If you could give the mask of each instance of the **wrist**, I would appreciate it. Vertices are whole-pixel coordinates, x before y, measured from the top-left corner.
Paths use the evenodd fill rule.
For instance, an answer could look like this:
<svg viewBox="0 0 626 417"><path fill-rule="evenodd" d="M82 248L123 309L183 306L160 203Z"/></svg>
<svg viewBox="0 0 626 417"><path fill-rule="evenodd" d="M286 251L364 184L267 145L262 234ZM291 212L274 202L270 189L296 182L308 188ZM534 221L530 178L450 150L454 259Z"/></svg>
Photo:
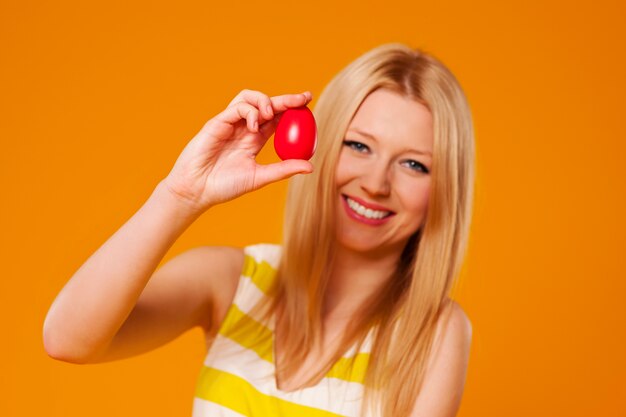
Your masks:
<svg viewBox="0 0 626 417"><path fill-rule="evenodd" d="M156 201L158 205L176 217L184 220L188 220L192 222L208 209L200 207L182 196L169 187L166 181L162 180L157 185L150 198Z"/></svg>

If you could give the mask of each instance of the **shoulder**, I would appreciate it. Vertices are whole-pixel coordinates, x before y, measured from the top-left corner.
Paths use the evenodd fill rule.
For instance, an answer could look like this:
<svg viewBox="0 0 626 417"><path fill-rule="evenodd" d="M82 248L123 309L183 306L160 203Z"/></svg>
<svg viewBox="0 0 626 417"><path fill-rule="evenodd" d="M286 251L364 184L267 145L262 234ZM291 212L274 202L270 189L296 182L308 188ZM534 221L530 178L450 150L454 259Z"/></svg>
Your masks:
<svg viewBox="0 0 626 417"><path fill-rule="evenodd" d="M228 308L236 290L241 269L244 263L245 254L242 248L226 246L199 246L188 250L179 255L172 263L177 262L190 273L182 275L180 280L190 283L193 277L197 277L196 283L193 288L207 299L206 305L209 310L204 316L207 320L202 325L205 330L210 332L221 319ZM165 264L164 268L169 266Z"/></svg>
<svg viewBox="0 0 626 417"><path fill-rule="evenodd" d="M238 276L240 270L244 260L244 250L240 248L224 246L201 246L190 249L179 256L186 262L190 268L196 268L204 270L212 279L207 281L219 281L224 277L229 277Z"/></svg>
<svg viewBox="0 0 626 417"><path fill-rule="evenodd" d="M264 294L268 294L276 278L281 256L282 250L281 246L276 244L261 243L259 244L251 245L244 248L244 264L241 272L242 278L247 277L248 279L244 280L241 292L245 294L241 296L248 299L251 295L246 289L247 285L260 290Z"/></svg>
<svg viewBox="0 0 626 417"><path fill-rule="evenodd" d="M429 367L433 367L441 366L444 361L456 363L459 367L464 369L467 364L471 344L472 334L472 325L469 318L459 303L448 298L437 323L432 351L429 360Z"/></svg>
<svg viewBox="0 0 626 417"><path fill-rule="evenodd" d="M249 257L259 264L265 262L269 264L272 268L276 269L278 266L282 252L282 248L279 244L263 243L259 243L252 245L246 246L243 250L244 255Z"/></svg>
<svg viewBox="0 0 626 417"><path fill-rule="evenodd" d="M414 406L411 416L455 416L459 407L465 383L465 379L468 365L472 333L472 325L467 315L459 304L452 300L447 300L435 332L435 337L425 373L423 385Z"/></svg>
<svg viewBox="0 0 626 417"><path fill-rule="evenodd" d="M437 333L441 336L457 339L460 341L470 342L472 334L472 325L469 318L459 303L451 299L447 299L440 319L437 326Z"/></svg>
<svg viewBox="0 0 626 417"><path fill-rule="evenodd" d="M255 284L265 288L273 276L280 259L281 245L266 243L257 243L240 248L226 247L203 247L198 249L204 252L203 263L211 265L217 279L208 280L208 292L213 295L213 319L208 330L209 334L219 328L232 304L239 293L239 297L247 297L245 288L241 288L240 282L243 275L250 278Z"/></svg>

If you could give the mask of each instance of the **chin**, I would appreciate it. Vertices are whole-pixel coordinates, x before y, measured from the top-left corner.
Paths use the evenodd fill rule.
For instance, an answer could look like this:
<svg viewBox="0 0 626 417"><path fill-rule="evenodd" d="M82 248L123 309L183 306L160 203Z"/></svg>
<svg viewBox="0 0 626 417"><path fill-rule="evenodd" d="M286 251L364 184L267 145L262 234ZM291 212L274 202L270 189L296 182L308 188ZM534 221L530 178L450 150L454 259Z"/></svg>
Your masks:
<svg viewBox="0 0 626 417"><path fill-rule="evenodd" d="M349 240L338 240L338 246L345 250L362 253L370 253L375 252L381 249L381 247L363 242L356 242Z"/></svg>
<svg viewBox="0 0 626 417"><path fill-rule="evenodd" d="M336 241L339 248L349 252L358 253L362 255L366 255L372 257L377 257L387 255L394 252L398 252L401 253L403 247L401 242L374 242L370 239L361 239L354 236L338 236Z"/></svg>

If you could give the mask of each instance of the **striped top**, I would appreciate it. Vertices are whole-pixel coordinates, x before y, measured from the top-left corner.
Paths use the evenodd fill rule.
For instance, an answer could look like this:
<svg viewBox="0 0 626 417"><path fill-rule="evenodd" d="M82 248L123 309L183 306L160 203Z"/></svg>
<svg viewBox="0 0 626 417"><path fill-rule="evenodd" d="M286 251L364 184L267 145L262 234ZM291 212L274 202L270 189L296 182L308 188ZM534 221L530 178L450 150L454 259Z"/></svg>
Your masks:
<svg viewBox="0 0 626 417"><path fill-rule="evenodd" d="M307 417L358 416L361 408L363 389L363 382L371 348L371 330L358 352L356 344L343 355L317 385L290 392L280 390L276 383L274 355L274 316L266 321L252 315L251 309L260 299L265 297L275 275L281 252L280 245L258 244L244 248L245 261L233 302L208 352L198 379L193 404L193 417L239 417L243 416L258 417Z"/></svg>

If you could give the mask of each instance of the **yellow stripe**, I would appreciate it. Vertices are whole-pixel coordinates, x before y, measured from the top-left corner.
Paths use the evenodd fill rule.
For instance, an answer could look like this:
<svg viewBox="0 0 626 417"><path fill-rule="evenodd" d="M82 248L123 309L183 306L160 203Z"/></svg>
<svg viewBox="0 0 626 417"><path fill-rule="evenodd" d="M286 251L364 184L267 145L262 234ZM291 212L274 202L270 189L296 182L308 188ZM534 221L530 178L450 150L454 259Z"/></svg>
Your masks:
<svg viewBox="0 0 626 417"><path fill-rule="evenodd" d="M233 303L219 332L219 333L245 348L253 351L261 358L270 363L274 363L273 352L273 333L269 328L258 322L246 314ZM363 383L369 362L370 354L362 352L351 358L342 357L332 366L326 376L352 382Z"/></svg>
<svg viewBox="0 0 626 417"><path fill-rule="evenodd" d="M242 275L250 278L255 285L264 293L267 294L274 278L276 274L276 269L271 266L268 262L264 261L257 263L255 259L250 255L246 255L244 259L244 266L242 270Z"/></svg>
<svg viewBox="0 0 626 417"><path fill-rule="evenodd" d="M361 383L363 385L370 357L370 353L359 353L354 357L347 358L345 357L340 358L332 367L326 375L326 377L332 377L347 381Z"/></svg>
<svg viewBox="0 0 626 417"><path fill-rule="evenodd" d="M257 353L259 357L269 362L273 362L273 335L271 330L262 324L253 319L242 311L234 304L232 304L220 329L219 333L246 348L252 350Z"/></svg>
<svg viewBox="0 0 626 417"><path fill-rule="evenodd" d="M339 417L339 414L291 402L259 392L254 386L245 380L229 373L205 366L202 370L196 388L195 396L199 398L219 404L241 414L251 417L282 417L286 416L311 417Z"/></svg>
<svg viewBox="0 0 626 417"><path fill-rule="evenodd" d="M244 260L244 264L242 270L242 275L245 276L250 277L253 275L256 268L256 263L253 257L249 255L245 255Z"/></svg>
<svg viewBox="0 0 626 417"><path fill-rule="evenodd" d="M273 334L270 329L250 317L233 304L230 309L220 330L221 334L246 348L254 351L264 360L273 363ZM362 352L350 358L342 357L334 364L325 376L363 384L369 361L370 354ZM249 277L252 281L262 292L267 293L277 271L270 264L264 261L258 263L251 255L246 255L242 275Z"/></svg>

